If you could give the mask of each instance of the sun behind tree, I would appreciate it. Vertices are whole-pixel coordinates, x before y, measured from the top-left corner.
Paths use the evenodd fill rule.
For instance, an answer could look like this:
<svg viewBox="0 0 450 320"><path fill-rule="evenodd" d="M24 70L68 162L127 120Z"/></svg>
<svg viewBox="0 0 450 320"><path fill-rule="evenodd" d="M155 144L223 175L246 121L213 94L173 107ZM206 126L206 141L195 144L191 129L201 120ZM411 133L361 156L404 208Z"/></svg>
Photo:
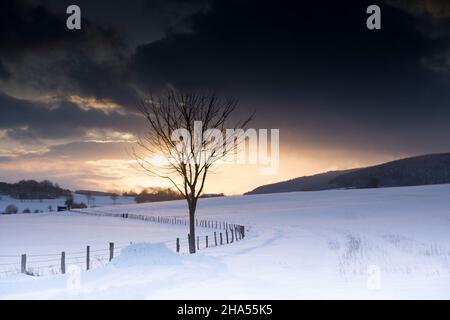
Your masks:
<svg viewBox="0 0 450 320"><path fill-rule="evenodd" d="M195 215L198 199L203 192L207 176L212 166L228 154L236 150L237 144L243 141L237 136L233 136L231 141L220 139L208 129L212 129L225 135L226 129L244 129L252 119L253 114L229 127L229 122L239 102L235 99L221 99L215 94L206 94L188 91L170 89L157 96L152 95L140 103L139 109L147 121L149 131L138 139L139 150L133 149L132 154L142 169L152 176L167 179L186 200L189 208L189 253L195 253ZM164 157L165 161L151 161L156 158Z"/></svg>

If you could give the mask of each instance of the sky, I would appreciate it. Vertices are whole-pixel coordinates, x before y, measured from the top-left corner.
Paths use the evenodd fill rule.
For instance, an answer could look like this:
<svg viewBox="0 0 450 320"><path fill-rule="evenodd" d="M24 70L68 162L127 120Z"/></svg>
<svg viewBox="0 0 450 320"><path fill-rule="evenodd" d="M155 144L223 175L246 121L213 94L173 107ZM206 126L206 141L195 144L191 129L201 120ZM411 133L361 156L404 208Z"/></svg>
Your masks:
<svg viewBox="0 0 450 320"><path fill-rule="evenodd" d="M261 175L259 167L252 165L229 165L216 168L206 185L206 192L242 193L264 184L326 171L370 165L409 156L450 151L450 3L444 0L338 1L155 0L82 1L50 0L2 0L0 7L0 181L15 182L22 179L51 180L71 189L125 190L164 186L166 182L148 176L137 167L129 153L137 138L149 129L135 107L151 92L157 93L169 88L209 91L239 100L238 116L256 112L251 128L280 129L280 169L275 175ZM75 3L82 9L82 30L68 30L66 8ZM370 30L366 28L367 6L377 4L381 9L381 30Z"/></svg>

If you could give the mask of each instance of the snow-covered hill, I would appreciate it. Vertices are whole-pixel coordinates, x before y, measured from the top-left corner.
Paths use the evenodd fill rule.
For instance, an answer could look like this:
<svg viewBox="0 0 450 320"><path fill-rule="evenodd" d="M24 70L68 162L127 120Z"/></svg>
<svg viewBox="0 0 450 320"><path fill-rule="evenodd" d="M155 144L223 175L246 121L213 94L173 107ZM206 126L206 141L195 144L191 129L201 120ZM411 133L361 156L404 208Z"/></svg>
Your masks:
<svg viewBox="0 0 450 320"><path fill-rule="evenodd" d="M240 223L249 227L245 240L229 245L203 250L194 255L176 254L171 247L160 242L187 234L186 226L150 224L143 221L72 214L48 214L0 216L0 254L19 254L27 250L34 253L82 248L88 244L101 246L106 242L111 241L139 243L124 248L121 255L110 263L80 274L79 286L73 286L73 275L54 275L47 277L32 277L19 274L0 278L0 298L109 298L182 299L203 298L207 299L262 298L375 298L450 298L450 185L431 186L287 193L203 199L199 202L198 217ZM185 216L187 208L183 200L164 203L121 205L91 209L106 212L126 212L150 215Z"/></svg>
<svg viewBox="0 0 450 320"><path fill-rule="evenodd" d="M295 178L290 180L259 186L246 194L261 194L287 192L302 191L313 191L345 188L343 189L407 186L414 186L450 183L450 153L443 153L439 154L431 154L406 158L388 162L373 166L362 168L356 168L348 170L333 171Z"/></svg>

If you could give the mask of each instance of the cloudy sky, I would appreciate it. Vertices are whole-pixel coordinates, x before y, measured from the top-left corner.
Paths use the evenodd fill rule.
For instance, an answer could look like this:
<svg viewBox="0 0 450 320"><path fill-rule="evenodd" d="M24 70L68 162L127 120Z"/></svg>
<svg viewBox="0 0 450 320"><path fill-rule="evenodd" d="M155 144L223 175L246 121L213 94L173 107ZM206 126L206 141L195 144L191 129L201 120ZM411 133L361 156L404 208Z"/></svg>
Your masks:
<svg viewBox="0 0 450 320"><path fill-rule="evenodd" d="M14 182L23 179L49 179L69 188L87 188L105 190L123 190L161 185L161 181L147 176L136 168L128 153L134 141L146 130L145 121L136 113L136 105L149 91L158 92L170 87L212 91L239 99L239 112L244 114L256 109L256 116L252 126L256 128L280 128L280 171L274 176L261 176L256 166L228 166L217 169L207 186L207 192L242 193L262 184L329 170L362 166L413 155L450 151L450 3L445 0L334 1L158 0L83 0L2 0L0 6L0 181ZM66 7L71 4L80 5L82 12L82 31L69 31L66 27ZM373 31L366 29L366 8L370 3L381 6L382 29Z"/></svg>

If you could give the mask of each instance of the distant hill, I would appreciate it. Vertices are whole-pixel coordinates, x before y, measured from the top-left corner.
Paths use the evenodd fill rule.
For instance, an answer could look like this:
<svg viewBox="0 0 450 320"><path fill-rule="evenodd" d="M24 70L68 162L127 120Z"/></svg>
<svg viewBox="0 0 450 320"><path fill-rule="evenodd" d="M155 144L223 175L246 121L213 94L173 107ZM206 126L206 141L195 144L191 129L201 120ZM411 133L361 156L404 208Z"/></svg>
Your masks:
<svg viewBox="0 0 450 320"><path fill-rule="evenodd" d="M23 180L17 183L11 183L0 182L0 194L8 195L16 199L26 200L35 199L55 199L61 197L70 197L71 193L69 190L63 189L57 184L53 184L53 183L47 180L39 182L32 180Z"/></svg>
<svg viewBox="0 0 450 320"><path fill-rule="evenodd" d="M331 180L343 174L352 171L350 170L344 170L340 171L331 171L314 175L309 176L305 176L281 182L265 185L258 187L251 191L245 194L254 194L277 193L285 192L304 191L312 191L323 190L338 187L330 184Z"/></svg>
<svg viewBox="0 0 450 320"><path fill-rule="evenodd" d="M278 192L312 191L343 188L368 188L421 185L450 183L450 153L443 153L441 154L433 154L402 159L364 168L353 169L340 171L332 171L311 176L302 177L282 182L261 186L245 194L280 193Z"/></svg>
<svg viewBox="0 0 450 320"><path fill-rule="evenodd" d="M444 154L434 154L402 159L386 163L357 170L349 173L343 174L331 180L330 183L345 188L359 188L382 187L404 186L425 185L433 184L450 183L450 153Z"/></svg>

